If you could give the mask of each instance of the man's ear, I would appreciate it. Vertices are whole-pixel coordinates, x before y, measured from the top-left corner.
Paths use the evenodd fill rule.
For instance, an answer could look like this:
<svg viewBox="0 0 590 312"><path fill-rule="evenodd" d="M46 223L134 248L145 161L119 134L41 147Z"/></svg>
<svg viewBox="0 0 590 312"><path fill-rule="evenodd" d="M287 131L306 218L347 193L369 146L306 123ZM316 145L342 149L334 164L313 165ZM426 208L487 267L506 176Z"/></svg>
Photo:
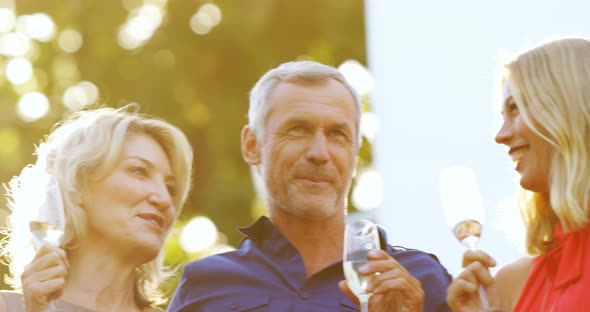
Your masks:
<svg viewBox="0 0 590 312"><path fill-rule="evenodd" d="M242 130L241 135L241 145L242 155L246 163L253 166L259 165L261 161L260 156L260 149L256 135L249 127L248 125L245 125Z"/></svg>

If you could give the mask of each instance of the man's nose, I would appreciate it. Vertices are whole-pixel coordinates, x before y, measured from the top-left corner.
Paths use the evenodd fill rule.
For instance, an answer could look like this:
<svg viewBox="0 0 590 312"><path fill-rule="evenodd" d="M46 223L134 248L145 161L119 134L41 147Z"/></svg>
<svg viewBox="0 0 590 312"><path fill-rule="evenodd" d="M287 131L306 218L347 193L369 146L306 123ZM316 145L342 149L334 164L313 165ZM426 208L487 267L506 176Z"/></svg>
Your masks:
<svg viewBox="0 0 590 312"><path fill-rule="evenodd" d="M321 164L326 163L329 159L328 141L324 133L318 131L311 139L310 145L307 152L307 158L311 161L317 164Z"/></svg>

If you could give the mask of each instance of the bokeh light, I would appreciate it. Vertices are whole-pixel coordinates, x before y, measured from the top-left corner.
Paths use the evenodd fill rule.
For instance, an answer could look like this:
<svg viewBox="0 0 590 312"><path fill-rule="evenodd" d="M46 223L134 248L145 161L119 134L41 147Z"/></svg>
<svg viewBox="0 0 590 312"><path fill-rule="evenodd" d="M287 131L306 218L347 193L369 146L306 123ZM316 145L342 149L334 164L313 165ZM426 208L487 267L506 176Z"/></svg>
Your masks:
<svg viewBox="0 0 590 312"><path fill-rule="evenodd" d="M199 35L204 35L210 32L212 28L216 26L220 23L222 18L221 11L218 6L212 3L207 3L200 7L195 14L194 13L189 22L191 30L195 33Z"/></svg>
<svg viewBox="0 0 590 312"><path fill-rule="evenodd" d="M39 92L31 92L22 96L18 103L17 110L18 117L27 122L31 122L39 119L43 117L48 113L49 109L49 101L47 97L43 94Z"/></svg>
<svg viewBox="0 0 590 312"><path fill-rule="evenodd" d="M212 246L216 241L218 237L218 232L216 226L209 218L203 216L199 216L190 220L184 227L180 236L180 244L182 249L188 253L193 253L202 251Z"/></svg>
<svg viewBox="0 0 590 312"><path fill-rule="evenodd" d="M356 184L352 193L352 201L357 209L361 211L367 211L378 207L381 205L383 198L383 182L380 173L374 169L365 169L359 173Z"/></svg>
<svg viewBox="0 0 590 312"><path fill-rule="evenodd" d="M30 80L33 73L33 69L32 65L29 60L25 58L20 57L18 58L14 58L8 61L6 65L6 77L11 83L16 84L21 84L26 82Z"/></svg>
<svg viewBox="0 0 590 312"><path fill-rule="evenodd" d="M220 8L216 5L212 3L206 3L198 10L208 16L211 23L211 27L217 26L221 21L222 17Z"/></svg>
<svg viewBox="0 0 590 312"><path fill-rule="evenodd" d="M30 51L31 47L31 39L22 34L13 32L7 33L0 33L0 54L5 56L12 57L18 57L26 55Z"/></svg>
<svg viewBox="0 0 590 312"><path fill-rule="evenodd" d="M169 50L158 50L153 56L153 62L157 65L163 68L168 68L174 66L176 62L176 58L174 54Z"/></svg>
<svg viewBox="0 0 590 312"><path fill-rule="evenodd" d="M347 60L341 64L338 68L340 72L344 75L347 80L355 89L359 95L363 95L371 91L374 85L374 81L371 75L365 67L356 60Z"/></svg>
<svg viewBox="0 0 590 312"><path fill-rule="evenodd" d="M86 106L90 105L94 103L98 100L99 95L99 91L97 86L93 83L89 81L83 81L79 83L66 89L62 98L63 105L69 109L73 111L82 109Z"/></svg>
<svg viewBox="0 0 590 312"><path fill-rule="evenodd" d="M0 33L8 32L12 30L14 28L16 21L16 16L13 9L3 8L0 7Z"/></svg>
<svg viewBox="0 0 590 312"><path fill-rule="evenodd" d="M146 43L150 39L161 24L164 16L164 12L163 7L151 4L145 4L132 10L126 22L120 27L117 38L119 45L125 49L131 50L139 47Z"/></svg>
<svg viewBox="0 0 590 312"><path fill-rule="evenodd" d="M60 48L64 51L68 53L73 53L79 50L82 46L83 42L83 38L81 33L74 29L64 29L58 37L58 44Z"/></svg>
<svg viewBox="0 0 590 312"><path fill-rule="evenodd" d="M361 116L360 130L363 136L371 143L373 142L376 134L379 130L379 120L376 114L372 112L363 112Z"/></svg>
<svg viewBox="0 0 590 312"><path fill-rule="evenodd" d="M49 41L54 37L56 28L54 23L50 16L44 13L36 13L31 15L22 15L17 18L16 25L17 32L22 33L31 38L40 41L45 42Z"/></svg>

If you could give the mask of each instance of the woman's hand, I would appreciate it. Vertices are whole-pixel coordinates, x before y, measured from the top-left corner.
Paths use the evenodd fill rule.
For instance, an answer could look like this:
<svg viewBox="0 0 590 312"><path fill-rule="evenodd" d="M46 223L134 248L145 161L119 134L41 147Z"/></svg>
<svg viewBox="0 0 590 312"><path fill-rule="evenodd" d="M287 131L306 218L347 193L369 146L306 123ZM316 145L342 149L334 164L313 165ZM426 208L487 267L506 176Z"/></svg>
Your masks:
<svg viewBox="0 0 590 312"><path fill-rule="evenodd" d="M484 311L489 307L499 307L499 299L495 281L488 268L496 266L495 260L481 250L469 250L464 253L463 262L464 269L459 275L455 277L448 289L447 296L447 302L452 311L457 312L477 312ZM480 285L484 287L487 298L488 306L485 308L480 300L479 289Z"/></svg>
<svg viewBox="0 0 590 312"><path fill-rule="evenodd" d="M63 249L53 246L43 245L38 251L34 259L25 268L21 276L25 306L27 312L36 312L45 310L48 307L49 301L61 297L65 284L65 280L69 266L66 254Z"/></svg>

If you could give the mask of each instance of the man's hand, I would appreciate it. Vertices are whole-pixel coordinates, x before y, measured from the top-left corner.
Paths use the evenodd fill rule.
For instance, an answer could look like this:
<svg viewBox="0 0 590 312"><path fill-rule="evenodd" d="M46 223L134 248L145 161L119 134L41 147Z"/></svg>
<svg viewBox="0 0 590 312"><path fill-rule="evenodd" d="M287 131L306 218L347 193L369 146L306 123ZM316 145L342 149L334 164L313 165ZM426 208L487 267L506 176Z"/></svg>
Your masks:
<svg viewBox="0 0 590 312"><path fill-rule="evenodd" d="M422 306L424 295L420 282L409 274L409 272L394 259L382 250L373 250L369 252L369 262L364 266L359 269L359 273L366 275L374 275L368 284L367 288L367 292L372 293L369 303L369 311L374 312L386 311L389 312L407 312L422 311ZM341 281L339 284L341 291L354 302L359 304L358 298L352 293L345 281Z"/></svg>

